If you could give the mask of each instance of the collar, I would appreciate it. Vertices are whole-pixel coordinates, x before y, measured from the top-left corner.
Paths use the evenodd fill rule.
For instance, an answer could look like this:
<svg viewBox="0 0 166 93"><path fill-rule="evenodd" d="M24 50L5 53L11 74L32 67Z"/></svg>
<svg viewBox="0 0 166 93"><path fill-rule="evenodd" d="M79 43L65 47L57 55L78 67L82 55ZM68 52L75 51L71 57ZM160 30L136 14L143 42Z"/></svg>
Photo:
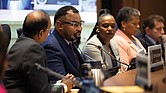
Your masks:
<svg viewBox="0 0 166 93"><path fill-rule="evenodd" d="M146 37L154 44L156 44L156 41L154 39L147 35L144 36Z"/></svg>
<svg viewBox="0 0 166 93"><path fill-rule="evenodd" d="M119 30L115 33L118 34L121 36L130 44L132 43L131 39L122 31L119 29L117 29Z"/></svg>
<svg viewBox="0 0 166 93"><path fill-rule="evenodd" d="M73 42L66 40L64 37L64 39L68 45Z"/></svg>

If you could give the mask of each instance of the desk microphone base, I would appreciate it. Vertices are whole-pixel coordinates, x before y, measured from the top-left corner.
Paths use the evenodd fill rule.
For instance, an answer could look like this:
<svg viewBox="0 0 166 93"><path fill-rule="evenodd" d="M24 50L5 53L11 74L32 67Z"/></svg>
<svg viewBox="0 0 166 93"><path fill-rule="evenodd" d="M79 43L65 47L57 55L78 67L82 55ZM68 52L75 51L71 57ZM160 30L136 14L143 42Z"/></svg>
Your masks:
<svg viewBox="0 0 166 93"><path fill-rule="evenodd" d="M145 85L144 87L145 91L153 91L153 85L149 86L151 87Z"/></svg>
<svg viewBox="0 0 166 93"><path fill-rule="evenodd" d="M159 70L163 69L163 65L157 65L159 66L151 67L151 72L159 71Z"/></svg>

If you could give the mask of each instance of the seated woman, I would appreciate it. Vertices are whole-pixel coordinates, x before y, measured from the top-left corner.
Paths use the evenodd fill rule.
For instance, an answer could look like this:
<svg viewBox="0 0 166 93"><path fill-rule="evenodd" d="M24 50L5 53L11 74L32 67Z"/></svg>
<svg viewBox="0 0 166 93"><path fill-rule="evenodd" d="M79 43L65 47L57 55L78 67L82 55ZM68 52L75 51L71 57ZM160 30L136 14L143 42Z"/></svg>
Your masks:
<svg viewBox="0 0 166 93"><path fill-rule="evenodd" d="M140 17L139 19L140 15L140 12L136 9L129 7L122 7L124 8L120 9L117 15L117 20L116 18L117 24L119 29L118 30L115 34L115 35L111 41L110 43L115 46L115 47L119 54L120 60L120 61L129 65L139 52L143 53L147 52L146 51L140 42L135 36L136 35L138 31L140 26L139 27ZM126 71L128 68L128 66L124 65L122 65L122 67L121 71Z"/></svg>
<svg viewBox="0 0 166 93"><path fill-rule="evenodd" d="M90 36L90 37L86 43L83 48L83 54L86 60L90 59L91 57L91 59L101 61L102 67L104 70L108 70L114 67L117 67L116 57L116 53L115 52L113 48L112 50L112 47L109 42L110 42L110 39L113 38L114 35L116 30L116 22L114 18L109 12L110 11L106 9L102 9L101 11L100 9L100 15L98 19L98 21L96 25L96 30L97 31L93 30L91 35ZM115 69L117 70L110 74L115 75L118 71L118 69Z"/></svg>

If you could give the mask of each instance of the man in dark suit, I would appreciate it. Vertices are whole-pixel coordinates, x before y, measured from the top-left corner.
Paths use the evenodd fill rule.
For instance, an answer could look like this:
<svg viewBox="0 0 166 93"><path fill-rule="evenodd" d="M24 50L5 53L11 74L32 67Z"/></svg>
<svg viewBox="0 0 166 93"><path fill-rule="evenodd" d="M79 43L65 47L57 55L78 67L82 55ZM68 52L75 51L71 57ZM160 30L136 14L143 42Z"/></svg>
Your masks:
<svg viewBox="0 0 166 93"><path fill-rule="evenodd" d="M49 82L48 74L40 69L39 71L35 65L35 63L37 63L44 67L47 67L46 56L45 52L43 48L40 44L46 41L49 31L50 33L51 22L48 14L42 10L35 10L27 15L24 21L23 26L23 32L9 51L8 56L7 54L8 58L9 67L5 72L5 80L3 81L5 86L8 91L8 93L49 93L51 92L50 88L51 89ZM63 83L63 86L65 84L69 91L73 86L71 81L63 78L61 82ZM65 77L72 79L74 79L72 75L70 74L69 74Z"/></svg>
<svg viewBox="0 0 166 93"><path fill-rule="evenodd" d="M48 36L48 38L45 43L42 44L46 52L47 57L48 67L54 71L59 73L63 75L67 75L65 74L70 73L72 74L76 77L81 77L80 68L81 64L83 64L83 60L75 45L73 43L74 39L80 37L80 33L81 35L83 21L82 21L78 10L72 6L63 6L65 7L61 7L56 13L54 17L54 24L55 28L52 33ZM52 82L53 81L57 80L57 78L51 78Z"/></svg>
<svg viewBox="0 0 166 93"><path fill-rule="evenodd" d="M143 23L143 31L144 29L143 35L140 31L139 34L138 33L137 37L140 41L146 50L146 51L148 50L148 46L156 45L157 44L161 42L161 36L165 34L164 27L164 23L165 21L163 17L159 15L150 15L150 16L146 18L146 19Z"/></svg>

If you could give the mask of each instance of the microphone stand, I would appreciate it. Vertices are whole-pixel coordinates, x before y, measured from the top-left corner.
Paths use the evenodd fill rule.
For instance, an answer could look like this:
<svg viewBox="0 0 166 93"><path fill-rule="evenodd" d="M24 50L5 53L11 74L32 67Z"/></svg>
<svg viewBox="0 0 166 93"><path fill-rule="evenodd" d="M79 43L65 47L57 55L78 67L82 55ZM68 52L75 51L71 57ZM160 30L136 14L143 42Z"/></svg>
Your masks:
<svg viewBox="0 0 166 93"><path fill-rule="evenodd" d="M51 75L52 75L61 79L63 78L64 79L69 80L74 84L76 84L74 85L82 90L78 92L81 93L100 93L104 92L105 93L104 90L101 89L95 86L86 86L82 84L84 83L76 80L73 80L69 78L64 77L66 76L60 75L60 74L55 72L48 68L42 67L40 64L36 63L35 62L35 67L36 65L37 69L41 70L40 69L50 74ZM86 82L88 81L86 80L85 80Z"/></svg>
<svg viewBox="0 0 166 93"><path fill-rule="evenodd" d="M103 51L109 55L110 55L111 58L119 63L123 64L129 67L129 65L118 60L111 55L106 51L99 46L97 47L102 51Z"/></svg>
<svg viewBox="0 0 166 93"><path fill-rule="evenodd" d="M128 67L127 71L128 70L130 70L135 68L135 61L134 63L135 59L134 57L132 60L130 65L129 63L129 65L118 60L113 56L109 54L111 53L109 53L103 49L101 48L103 47L93 44L89 43L90 45L94 45L95 46L100 50L104 52L110 56L111 58L117 62L122 64Z"/></svg>
<svg viewBox="0 0 166 93"><path fill-rule="evenodd" d="M135 58L133 58L130 65L129 65L118 60L114 57L111 55L106 51L99 46L97 46L99 50L100 49L102 52L103 50L106 54L110 55L111 58L117 62L122 64L128 67L127 71L135 68L135 62L134 64Z"/></svg>
<svg viewBox="0 0 166 93"><path fill-rule="evenodd" d="M165 56L165 52L164 39L163 41L164 37L163 36L165 35L161 36L160 35L161 43L162 52L162 56L164 63L164 68L166 71L166 67ZM163 83L166 84L166 75L163 79Z"/></svg>
<svg viewBox="0 0 166 93"><path fill-rule="evenodd" d="M102 48L102 47L97 45L91 44L92 45L96 46L98 49L104 52L110 56L113 60L117 61L117 62L127 66L129 69L130 66L129 65L118 60L114 57L111 55L109 54L111 53L109 53L103 49ZM90 44L90 43L89 42L89 44Z"/></svg>
<svg viewBox="0 0 166 93"><path fill-rule="evenodd" d="M161 42L162 55L164 62L165 60L165 52L164 43L163 36L160 36ZM165 63L164 65L166 65Z"/></svg>
<svg viewBox="0 0 166 93"><path fill-rule="evenodd" d="M36 65L37 69L42 70L50 74L51 75L61 79L63 78L64 79L69 80L78 87L83 89L87 89L89 87L83 86L82 87L82 82L75 80L74 80L67 78L64 76L51 70L52 69L42 67L40 64L36 63L35 62L35 67Z"/></svg>

